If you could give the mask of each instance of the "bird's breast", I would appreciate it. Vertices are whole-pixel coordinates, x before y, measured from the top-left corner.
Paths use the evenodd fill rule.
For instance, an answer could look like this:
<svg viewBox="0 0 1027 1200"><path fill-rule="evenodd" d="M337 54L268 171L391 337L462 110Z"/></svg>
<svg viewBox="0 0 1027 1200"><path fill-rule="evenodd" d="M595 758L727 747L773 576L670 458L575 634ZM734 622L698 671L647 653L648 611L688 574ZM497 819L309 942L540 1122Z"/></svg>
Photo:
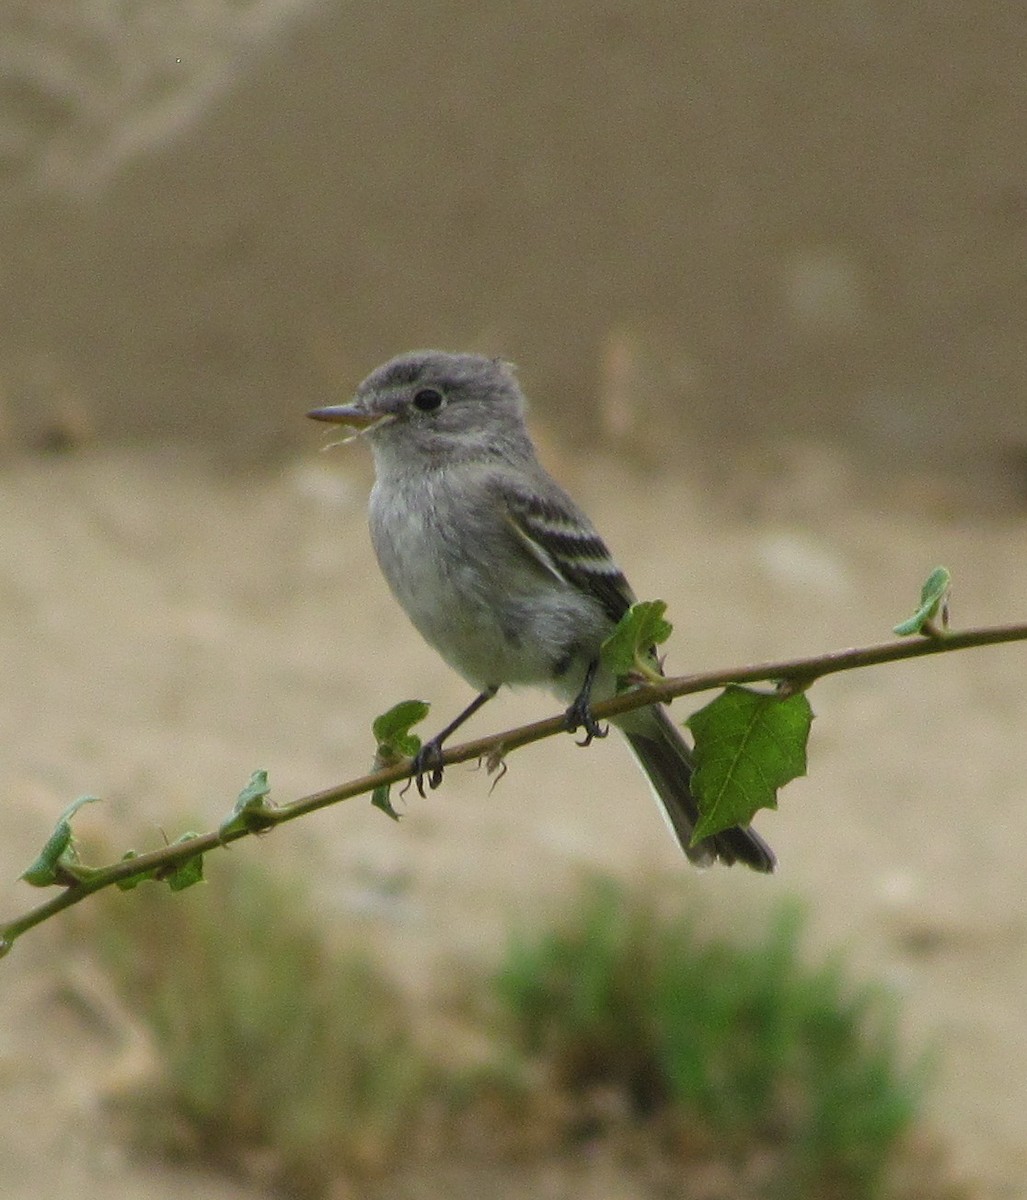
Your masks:
<svg viewBox="0 0 1027 1200"><path fill-rule="evenodd" d="M575 593L548 574L515 544L499 514L484 499L459 494L422 477L413 485L374 485L368 516L373 545L390 589L422 636L457 671L476 688L506 684L552 685L556 666L576 651L582 632L580 602Z"/></svg>

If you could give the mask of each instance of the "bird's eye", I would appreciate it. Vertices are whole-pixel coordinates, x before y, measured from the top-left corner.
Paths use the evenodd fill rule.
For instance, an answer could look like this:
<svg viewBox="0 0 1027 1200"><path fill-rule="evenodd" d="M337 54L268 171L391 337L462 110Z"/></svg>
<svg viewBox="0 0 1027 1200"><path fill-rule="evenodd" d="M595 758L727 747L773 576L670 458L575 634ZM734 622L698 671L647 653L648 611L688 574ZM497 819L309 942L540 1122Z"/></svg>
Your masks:
<svg viewBox="0 0 1027 1200"><path fill-rule="evenodd" d="M437 409L443 404L443 397L440 391L433 388L425 388L418 391L413 398L413 403L414 407L423 412L429 412Z"/></svg>

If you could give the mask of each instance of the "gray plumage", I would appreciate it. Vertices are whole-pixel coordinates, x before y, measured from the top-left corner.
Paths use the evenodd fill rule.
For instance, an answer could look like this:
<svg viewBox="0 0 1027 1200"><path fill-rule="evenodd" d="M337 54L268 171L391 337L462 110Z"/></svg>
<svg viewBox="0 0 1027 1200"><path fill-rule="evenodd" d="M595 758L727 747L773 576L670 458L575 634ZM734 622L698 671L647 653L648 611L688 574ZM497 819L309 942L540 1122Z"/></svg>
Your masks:
<svg viewBox="0 0 1027 1200"><path fill-rule="evenodd" d="M569 704L577 698L603 641L636 598L588 517L540 465L524 424L525 401L509 363L476 355L423 351L400 355L377 369L359 386L352 403L314 411L312 417L357 426L366 436L375 459L376 477L369 503L370 532L379 563L394 595L426 641L481 694L491 693L503 685L543 685ZM627 713L616 721L645 772L687 857L698 864L743 862L759 871L773 870L774 854L751 829L735 828L690 846L697 809L689 788L690 750L662 705ZM614 680L600 667L593 682L592 699L600 700L613 694Z"/></svg>

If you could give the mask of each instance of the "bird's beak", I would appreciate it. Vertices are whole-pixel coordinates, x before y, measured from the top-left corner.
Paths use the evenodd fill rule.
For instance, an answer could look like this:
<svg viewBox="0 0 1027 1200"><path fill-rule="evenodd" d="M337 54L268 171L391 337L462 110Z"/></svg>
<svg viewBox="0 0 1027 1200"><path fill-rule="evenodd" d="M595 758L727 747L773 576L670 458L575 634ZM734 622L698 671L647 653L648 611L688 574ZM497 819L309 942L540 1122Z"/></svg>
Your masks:
<svg viewBox="0 0 1027 1200"><path fill-rule="evenodd" d="M372 413L353 404L341 404L328 406L315 409L308 412L308 417L317 420L331 423L347 425L361 431L365 430L380 420L381 414Z"/></svg>
<svg viewBox="0 0 1027 1200"><path fill-rule="evenodd" d="M329 446L347 443L361 436L369 435L382 426L391 422L396 418L394 413L370 412L356 404L348 404L328 406L312 410L306 415L317 420L342 425L348 430L340 440L329 444Z"/></svg>

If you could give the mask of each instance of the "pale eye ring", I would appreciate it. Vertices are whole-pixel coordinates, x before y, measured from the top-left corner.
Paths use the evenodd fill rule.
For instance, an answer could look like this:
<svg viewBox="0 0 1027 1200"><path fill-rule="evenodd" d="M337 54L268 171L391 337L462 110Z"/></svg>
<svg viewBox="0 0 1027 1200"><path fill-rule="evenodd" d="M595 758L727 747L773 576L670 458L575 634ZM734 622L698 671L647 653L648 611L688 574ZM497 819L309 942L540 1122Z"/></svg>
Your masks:
<svg viewBox="0 0 1027 1200"><path fill-rule="evenodd" d="M435 388L424 388L417 391L413 398L413 404L419 411L426 412L437 410L443 404L443 394Z"/></svg>

